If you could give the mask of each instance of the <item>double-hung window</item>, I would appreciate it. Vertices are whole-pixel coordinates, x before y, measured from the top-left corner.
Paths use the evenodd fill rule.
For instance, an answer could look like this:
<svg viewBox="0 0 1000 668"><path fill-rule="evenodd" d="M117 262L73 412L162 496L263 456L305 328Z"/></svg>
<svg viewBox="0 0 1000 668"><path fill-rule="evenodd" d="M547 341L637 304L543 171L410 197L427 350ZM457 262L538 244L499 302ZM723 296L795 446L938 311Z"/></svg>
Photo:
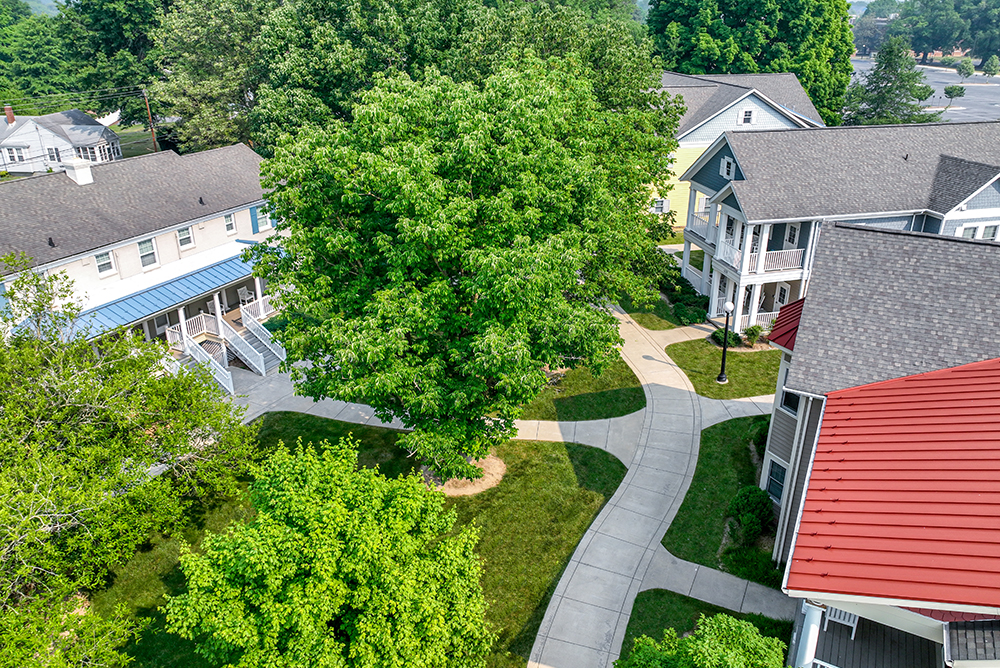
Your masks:
<svg viewBox="0 0 1000 668"><path fill-rule="evenodd" d="M657 199L653 201L653 205L651 209L651 213L658 214L663 214L669 210L669 200L661 199Z"/></svg>
<svg viewBox="0 0 1000 668"><path fill-rule="evenodd" d="M236 226L234 216L233 214L225 214L224 218L225 222L225 229L228 234L232 234L236 232Z"/></svg>
<svg viewBox="0 0 1000 668"><path fill-rule="evenodd" d="M114 263L110 252L95 254L95 261L99 275L106 275L114 272Z"/></svg>
<svg viewBox="0 0 1000 668"><path fill-rule="evenodd" d="M177 231L178 243L181 248L185 248L194 245L194 241L190 227L178 229Z"/></svg>
<svg viewBox="0 0 1000 668"><path fill-rule="evenodd" d="M983 228L983 232L982 239L987 240L996 240L997 238L998 228L1000 228L1000 225L988 225Z"/></svg>
<svg viewBox="0 0 1000 668"><path fill-rule="evenodd" d="M270 228L272 226L269 214L263 211L259 211L258 216L258 225L261 230Z"/></svg>
<svg viewBox="0 0 1000 668"><path fill-rule="evenodd" d="M9 162L25 162L24 149L15 147L10 147L6 149Z"/></svg>
<svg viewBox="0 0 1000 668"><path fill-rule="evenodd" d="M729 157L722 157L720 164L720 175L727 179L734 179L734 171L735 163L733 159Z"/></svg>
<svg viewBox="0 0 1000 668"><path fill-rule="evenodd" d="M138 249L140 257L141 266L145 268L157 265L157 257L154 240L152 239L148 239L143 241L138 242Z"/></svg>
<svg viewBox="0 0 1000 668"><path fill-rule="evenodd" d="M780 502L782 497L786 474L786 468L772 460L770 464L768 472L767 491L775 500Z"/></svg>
<svg viewBox="0 0 1000 668"><path fill-rule="evenodd" d="M48 160L51 162L61 162L60 149L53 147L48 147L47 150Z"/></svg>
<svg viewBox="0 0 1000 668"><path fill-rule="evenodd" d="M740 125L750 125L754 124L754 115L755 113L753 109L743 109L740 119Z"/></svg>
<svg viewBox="0 0 1000 668"><path fill-rule="evenodd" d="M782 389L781 407L793 415L797 415L800 399L799 395L789 391ZM786 368L782 385L784 387L787 382L788 371Z"/></svg>

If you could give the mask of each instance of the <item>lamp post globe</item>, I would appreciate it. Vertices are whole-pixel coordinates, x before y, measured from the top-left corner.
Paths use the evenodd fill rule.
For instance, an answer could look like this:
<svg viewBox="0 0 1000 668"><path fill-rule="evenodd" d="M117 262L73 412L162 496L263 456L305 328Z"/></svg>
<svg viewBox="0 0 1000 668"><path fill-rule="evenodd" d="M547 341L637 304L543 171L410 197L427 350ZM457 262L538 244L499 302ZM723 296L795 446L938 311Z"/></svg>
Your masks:
<svg viewBox="0 0 1000 668"><path fill-rule="evenodd" d="M725 384L729 381L726 375L726 360L729 336L729 318L735 308L733 302L728 301L724 303L725 321L723 343L723 349L720 373L715 381L720 384Z"/></svg>

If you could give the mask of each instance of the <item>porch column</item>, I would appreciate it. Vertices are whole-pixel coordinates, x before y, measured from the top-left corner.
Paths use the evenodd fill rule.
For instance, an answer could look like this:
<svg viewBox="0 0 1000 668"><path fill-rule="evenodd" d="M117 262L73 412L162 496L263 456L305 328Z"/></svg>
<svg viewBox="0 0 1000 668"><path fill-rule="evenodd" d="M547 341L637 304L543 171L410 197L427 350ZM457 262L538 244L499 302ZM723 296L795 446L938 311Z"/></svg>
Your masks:
<svg viewBox="0 0 1000 668"><path fill-rule="evenodd" d="M820 628L820 624L823 613L823 609L804 600L802 605L805 618L794 664L798 668L811 668L814 661Z"/></svg>
<svg viewBox="0 0 1000 668"><path fill-rule="evenodd" d="M740 275L743 276L749 273L749 266L752 247L752 238L753 226L746 224L744 221L741 225L742 239L742 250L740 270Z"/></svg>
<svg viewBox="0 0 1000 668"><path fill-rule="evenodd" d="M690 251L691 245L689 241L685 240L683 245L682 264L682 276L684 276L686 268L690 266Z"/></svg>
<svg viewBox="0 0 1000 668"><path fill-rule="evenodd" d="M736 284L736 288L734 292L734 297L732 300L735 306L734 315L734 320L732 328L734 332L740 333L743 331L740 327L740 319L744 313L745 288L741 279L741 281Z"/></svg>
<svg viewBox="0 0 1000 668"><path fill-rule="evenodd" d="M710 205L709 224L709 228L707 232L707 240L713 244L718 244L721 234L721 226L718 221L719 207L717 203L713 203Z"/></svg>
<svg viewBox="0 0 1000 668"><path fill-rule="evenodd" d="M177 312L179 321L179 326L183 337L188 337L188 332L186 324L186 318L185 311L183 306L179 307Z"/></svg>
<svg viewBox="0 0 1000 668"><path fill-rule="evenodd" d="M144 336L146 341L150 341L152 338L150 334L149 325L149 320L145 320L141 323Z"/></svg>
<svg viewBox="0 0 1000 668"><path fill-rule="evenodd" d="M230 308L229 305L225 287L224 289L220 290L221 298L224 311L228 312Z"/></svg>
<svg viewBox="0 0 1000 668"><path fill-rule="evenodd" d="M221 295L217 292L213 294L213 299L219 335L223 337L223 317L221 307L220 296Z"/></svg>
<svg viewBox="0 0 1000 668"><path fill-rule="evenodd" d="M697 199L699 192L692 186L689 191L689 195L688 214L685 223L688 224L693 218L693 216L696 212Z"/></svg>
<svg viewBox="0 0 1000 668"><path fill-rule="evenodd" d="M764 224L761 229L760 240L760 245L756 273L760 274L764 273L764 267L768 243L770 238L771 224Z"/></svg>
<svg viewBox="0 0 1000 668"><path fill-rule="evenodd" d="M762 285L758 283L751 286L751 301L749 311L749 326L755 325L759 307L759 297ZM761 259L759 257L757 262L761 263Z"/></svg>
<svg viewBox="0 0 1000 668"><path fill-rule="evenodd" d="M702 285L700 287L702 294L707 294L710 287L710 277L712 256L709 251L703 249L702 281Z"/></svg>
<svg viewBox="0 0 1000 668"><path fill-rule="evenodd" d="M719 291L721 280L721 273L717 269L712 275L711 289L710 294L709 317L714 317L718 311L718 305ZM708 256L706 252L706 259Z"/></svg>
<svg viewBox="0 0 1000 668"><path fill-rule="evenodd" d="M257 299L260 300L263 296L263 288L262 279L259 277L254 277L255 289L255 294Z"/></svg>

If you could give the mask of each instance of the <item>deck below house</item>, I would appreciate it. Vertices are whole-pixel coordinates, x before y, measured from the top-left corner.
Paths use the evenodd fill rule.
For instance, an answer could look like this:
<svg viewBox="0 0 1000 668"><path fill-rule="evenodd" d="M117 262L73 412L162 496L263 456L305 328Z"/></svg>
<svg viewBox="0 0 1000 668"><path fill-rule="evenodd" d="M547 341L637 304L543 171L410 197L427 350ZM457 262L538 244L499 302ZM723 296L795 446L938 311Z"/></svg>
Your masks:
<svg viewBox="0 0 1000 668"><path fill-rule="evenodd" d="M860 617L855 638L851 641L851 628L831 621L824 633L821 626L815 655L817 660L812 668L944 668L943 645Z"/></svg>

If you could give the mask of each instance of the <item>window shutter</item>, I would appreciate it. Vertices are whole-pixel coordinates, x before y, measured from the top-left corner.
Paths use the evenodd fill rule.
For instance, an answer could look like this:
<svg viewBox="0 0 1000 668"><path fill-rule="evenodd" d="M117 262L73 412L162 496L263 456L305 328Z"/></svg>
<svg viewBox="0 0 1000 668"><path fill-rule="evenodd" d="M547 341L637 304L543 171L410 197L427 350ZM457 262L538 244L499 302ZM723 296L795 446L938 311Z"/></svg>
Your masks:
<svg viewBox="0 0 1000 668"><path fill-rule="evenodd" d="M726 177L726 159L723 157L720 162L720 176L725 177Z"/></svg>
<svg viewBox="0 0 1000 668"><path fill-rule="evenodd" d="M257 207L251 207L250 212L252 228L252 233L255 234L259 233L259 228L257 211Z"/></svg>

